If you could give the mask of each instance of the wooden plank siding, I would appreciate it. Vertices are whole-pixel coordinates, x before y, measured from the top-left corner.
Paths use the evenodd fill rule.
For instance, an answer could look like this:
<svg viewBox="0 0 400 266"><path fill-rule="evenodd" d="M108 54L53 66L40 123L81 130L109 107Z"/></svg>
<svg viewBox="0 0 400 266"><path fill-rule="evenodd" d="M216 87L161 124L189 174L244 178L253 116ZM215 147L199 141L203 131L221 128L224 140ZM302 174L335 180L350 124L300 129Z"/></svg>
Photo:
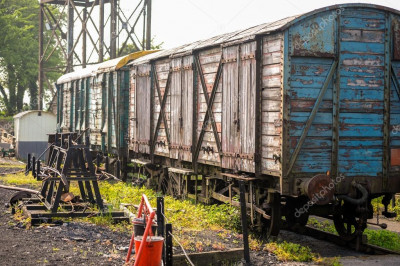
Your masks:
<svg viewBox="0 0 400 266"><path fill-rule="evenodd" d="M128 112L129 120L128 133L129 145L128 143L129 150L131 150L135 152L138 152L138 145L135 140L137 139L137 123L136 102L136 79L137 67L135 66L136 67L131 67L129 73L129 82L130 86L129 91L129 108Z"/></svg>
<svg viewBox="0 0 400 266"><path fill-rule="evenodd" d="M289 90L290 102L290 124L289 128L290 140L290 154L293 154L296 147L311 113L317 98L326 79L333 62L332 58L306 58L298 57L292 58L291 67L291 74L289 80L291 86ZM325 173L331 169L331 158L332 145L327 145L320 147L310 147L303 145L299 153L296 161L293 167L293 174L314 173ZM315 118L306 137L308 138L328 141L332 139L332 91L333 83L330 82Z"/></svg>
<svg viewBox="0 0 400 266"><path fill-rule="evenodd" d="M340 22L340 63L342 67L340 71L340 113L339 120L340 124L339 133L339 158L338 163L339 171L347 177L360 176L382 176L383 140L384 85L385 61L384 57L385 45L384 41L385 27L385 12L376 10L361 10L357 13L352 10L344 10ZM368 40L353 38L349 38L347 34L351 33L352 36L363 35L365 30L373 35ZM372 111L370 105L375 107Z"/></svg>
<svg viewBox="0 0 400 266"><path fill-rule="evenodd" d="M109 73L108 91L109 93L108 103L109 101L108 107L109 105L108 119L109 123L108 124L108 130L107 139L109 151L117 148L117 133L118 123L119 119L117 118L118 114L118 103L121 103L118 94L118 75L116 71Z"/></svg>
<svg viewBox="0 0 400 266"><path fill-rule="evenodd" d="M102 115L102 106L103 102L102 97L102 86L104 74L100 74L92 79L93 84L93 88L90 101L89 119L90 123L90 141L92 145L99 146L101 145L101 137Z"/></svg>
<svg viewBox="0 0 400 266"><path fill-rule="evenodd" d="M182 81L182 98L181 100L182 104L182 108L181 112L182 116L181 139L182 151L181 149L180 159L182 160L192 162L192 154L193 144L192 140L193 136L193 129L194 125L193 120L193 114L194 110L193 101L194 85L193 74L194 76L193 67L193 56L191 55L183 58Z"/></svg>
<svg viewBox="0 0 400 266"><path fill-rule="evenodd" d="M181 144L181 130L182 108L182 72L182 58L178 57L171 60L171 71L170 98L170 134L171 140L170 157L175 159L179 159L179 148Z"/></svg>
<svg viewBox="0 0 400 266"><path fill-rule="evenodd" d="M265 174L281 176L281 162L275 159L274 156L281 157L282 151L282 119L282 72L283 66L282 62L283 58L283 50L284 46L283 41L283 34L279 33L263 38L262 61L262 83L261 120L262 124L261 135L261 171Z"/></svg>
<svg viewBox="0 0 400 266"><path fill-rule="evenodd" d="M292 170L289 174L290 180L282 190L286 193L296 193L292 188L296 186L296 178L312 177L317 174L331 172L344 175L347 179L336 187L337 193L347 193L352 179L368 182L371 193L393 190L389 185L398 182L393 179L388 181L387 167L390 155L390 149L397 149L400 144L400 139L395 130L396 125L400 124L399 107L399 99L393 79L388 84L387 80L391 65L396 75L400 74L400 65L392 59L396 56L396 49L391 49L393 41L385 36L391 36L391 27L397 28L396 23L390 24L391 20L398 19L398 16L389 16L385 10L366 8L343 8L340 13L340 17L324 27L324 30L307 36L307 27L319 23L333 12L321 12L318 16L307 18L287 29L289 57L284 66L288 84L286 88L289 99L287 103L289 133L286 140L290 146L289 153L284 156L284 160L290 160L304 131L308 120L334 61L338 60L338 66L329 84L297 157ZM399 170L399 166L389 166L389 175L393 176L395 172ZM386 146L385 128L392 130ZM385 96L388 89L390 93L390 102ZM325 35L334 36L335 38L321 38ZM389 57L386 53L391 50L394 54ZM299 42L302 47L293 48ZM337 127L337 137L333 131ZM384 120L390 121L388 126ZM338 111L336 118L335 107ZM337 96L337 104L334 102Z"/></svg>
<svg viewBox="0 0 400 266"><path fill-rule="evenodd" d="M68 132L70 131L70 127L71 105L71 82L67 82L69 83L64 83L62 88L63 94L62 92L63 97L62 102L64 113L63 111L63 116L62 120L61 129L63 132Z"/></svg>

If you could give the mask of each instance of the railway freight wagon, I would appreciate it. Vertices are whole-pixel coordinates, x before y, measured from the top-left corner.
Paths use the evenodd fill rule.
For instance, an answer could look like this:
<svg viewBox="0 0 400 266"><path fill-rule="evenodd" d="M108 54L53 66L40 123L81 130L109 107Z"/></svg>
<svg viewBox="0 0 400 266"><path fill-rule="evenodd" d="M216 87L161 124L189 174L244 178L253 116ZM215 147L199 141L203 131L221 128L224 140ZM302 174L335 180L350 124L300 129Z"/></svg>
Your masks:
<svg viewBox="0 0 400 266"><path fill-rule="evenodd" d="M277 235L282 224L281 217L285 216L286 224L290 226L306 224L309 213L332 219L340 235L347 240L361 235L373 213L371 199L384 195L383 202L386 208L393 194L400 191L400 97L400 12L386 7L363 4L348 4L327 7L307 13L167 50L156 52L133 60L122 70L129 68L129 107L116 103L130 117L125 129L129 158L145 167L158 187L176 196L189 197L205 202L217 200L237 205L238 183L244 181L246 188L246 204L250 210L252 222L266 226L268 234ZM72 110L71 105L64 102L59 111L72 121L68 110ZM385 207L384 216L393 216Z"/></svg>
<svg viewBox="0 0 400 266"><path fill-rule="evenodd" d="M91 65L84 69L64 75L58 79L57 84L58 93L57 96L57 120L59 132L75 132L89 135L91 146L93 150L104 154L114 154L122 158L126 149L125 140L128 122L128 114L126 111L129 105L129 71L125 66L129 61L156 51L144 51L131 54L95 65Z"/></svg>

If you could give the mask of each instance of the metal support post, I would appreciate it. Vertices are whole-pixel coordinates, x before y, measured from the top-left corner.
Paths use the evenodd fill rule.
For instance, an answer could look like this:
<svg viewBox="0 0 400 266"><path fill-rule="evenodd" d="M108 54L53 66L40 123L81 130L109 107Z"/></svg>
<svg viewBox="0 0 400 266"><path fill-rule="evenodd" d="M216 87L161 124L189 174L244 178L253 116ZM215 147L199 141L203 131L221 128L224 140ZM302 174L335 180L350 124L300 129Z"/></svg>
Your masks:
<svg viewBox="0 0 400 266"><path fill-rule="evenodd" d="M117 5L118 1L116 0L112 0L110 1L111 7L111 11L110 18L111 16L111 21L110 26L111 24L110 31L110 55L111 59L116 58L116 53L117 55L116 49L117 51L117 46L116 42L117 38L116 34L117 28Z"/></svg>
<svg viewBox="0 0 400 266"><path fill-rule="evenodd" d="M72 72L73 70L73 57L74 37L74 9L72 4L68 4L68 24L67 43L67 57L68 55L67 62L67 72Z"/></svg>
<svg viewBox="0 0 400 266"><path fill-rule="evenodd" d="M152 0L147 0L147 13L146 30L146 50L151 50L151 22L152 4Z"/></svg>
<svg viewBox="0 0 400 266"><path fill-rule="evenodd" d="M250 264L250 256L249 249L248 234L247 219L246 208L245 189L245 185L243 180L239 181L240 191L240 199L241 215L241 219L243 235L244 254L244 258L246 262L246 264Z"/></svg>
<svg viewBox="0 0 400 266"><path fill-rule="evenodd" d="M37 105L39 110L43 110L43 58L43 52L44 32L44 21L43 12L44 12L43 8L43 4L40 4L39 19L39 65L38 86L38 105Z"/></svg>
<svg viewBox="0 0 400 266"><path fill-rule="evenodd" d="M172 266L173 264L173 252L172 235L172 224L168 224L170 223L166 224L166 250L165 255L166 253L165 265L168 266Z"/></svg>
<svg viewBox="0 0 400 266"><path fill-rule="evenodd" d="M99 0L99 10L100 8L99 15L99 62L103 62L104 58L104 0Z"/></svg>

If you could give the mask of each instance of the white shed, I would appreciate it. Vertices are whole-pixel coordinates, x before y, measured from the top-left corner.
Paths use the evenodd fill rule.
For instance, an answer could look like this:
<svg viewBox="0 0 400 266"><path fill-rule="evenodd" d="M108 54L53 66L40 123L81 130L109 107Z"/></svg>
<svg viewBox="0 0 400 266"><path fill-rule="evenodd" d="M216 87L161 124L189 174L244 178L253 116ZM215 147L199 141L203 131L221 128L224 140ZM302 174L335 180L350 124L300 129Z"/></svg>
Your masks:
<svg viewBox="0 0 400 266"><path fill-rule="evenodd" d="M14 116L14 129L16 141L16 157L20 159L27 159L27 154L30 153L36 156L40 155L47 147L48 143L48 138L47 134L56 132L56 127L57 121L56 117L53 113L41 111L28 111L22 112Z"/></svg>

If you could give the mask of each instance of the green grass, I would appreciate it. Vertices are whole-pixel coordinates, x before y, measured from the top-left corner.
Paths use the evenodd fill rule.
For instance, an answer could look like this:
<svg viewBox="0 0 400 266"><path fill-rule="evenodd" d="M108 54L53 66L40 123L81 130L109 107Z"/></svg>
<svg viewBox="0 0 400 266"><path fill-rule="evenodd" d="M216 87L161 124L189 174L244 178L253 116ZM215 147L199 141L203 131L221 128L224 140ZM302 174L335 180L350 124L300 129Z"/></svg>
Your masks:
<svg viewBox="0 0 400 266"><path fill-rule="evenodd" d="M265 244L263 250L270 252L276 255L279 260L285 262L291 261L300 262L311 262L322 265L332 265L336 266L341 265L338 257L330 258L326 258L320 257L320 255L316 253L312 252L311 248L294 243L283 241L281 242L272 242Z"/></svg>
<svg viewBox="0 0 400 266"><path fill-rule="evenodd" d="M365 229L364 233L368 238L368 243L398 252L400 252L400 235L397 233L391 231L383 230L377 230Z"/></svg>
<svg viewBox="0 0 400 266"><path fill-rule="evenodd" d="M169 196L164 196L165 212L165 217L167 218L168 222L174 224L174 227L180 227L195 230L202 230L205 228L220 228L237 229L240 224L240 214L238 208L236 208L226 204L218 205L212 205L194 204L189 200L177 200ZM144 187L140 188L121 182L116 183L100 182L100 189L102 196L105 200L116 208L122 203L139 204L143 193L149 198L150 204L154 207L156 207L156 198L160 195L151 190Z"/></svg>
<svg viewBox="0 0 400 266"><path fill-rule="evenodd" d="M31 186L36 189L40 188L41 186L41 181L37 181L36 178L35 180L31 174L28 174L26 177L24 172L20 172L22 173L13 174L9 174L2 176L0 176L0 182L1 182L6 185L26 185Z"/></svg>
<svg viewBox="0 0 400 266"><path fill-rule="evenodd" d="M302 246L298 244L293 243L289 243L285 241L281 242L272 242L265 245L264 249L275 254L280 261L288 261L307 262L311 262L317 257L315 253L313 253L309 247Z"/></svg>
<svg viewBox="0 0 400 266"><path fill-rule="evenodd" d="M12 165L5 163L0 163L0 168L16 168L25 169L26 167L26 165L24 164L12 164Z"/></svg>

